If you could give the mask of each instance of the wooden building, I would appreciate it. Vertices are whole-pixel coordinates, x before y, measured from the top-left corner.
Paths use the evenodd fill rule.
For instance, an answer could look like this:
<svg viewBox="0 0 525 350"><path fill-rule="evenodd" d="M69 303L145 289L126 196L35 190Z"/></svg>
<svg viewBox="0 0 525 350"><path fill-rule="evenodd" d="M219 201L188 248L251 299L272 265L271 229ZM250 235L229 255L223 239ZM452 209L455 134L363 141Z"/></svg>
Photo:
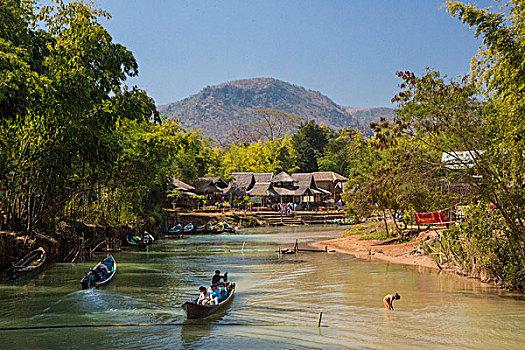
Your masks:
<svg viewBox="0 0 525 350"><path fill-rule="evenodd" d="M344 185L349 179L334 172L315 172L311 174L313 174L316 184L319 188L330 192L330 195L327 199L331 202L335 203L341 201L341 195L344 189Z"/></svg>

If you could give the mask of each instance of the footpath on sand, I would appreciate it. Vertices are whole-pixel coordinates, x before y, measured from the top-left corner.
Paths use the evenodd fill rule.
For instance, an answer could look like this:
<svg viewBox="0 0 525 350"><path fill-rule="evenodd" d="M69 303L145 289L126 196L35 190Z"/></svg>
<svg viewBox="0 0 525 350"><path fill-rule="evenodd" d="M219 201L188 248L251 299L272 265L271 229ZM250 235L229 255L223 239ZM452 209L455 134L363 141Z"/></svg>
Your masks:
<svg viewBox="0 0 525 350"><path fill-rule="evenodd" d="M319 248L323 248L327 246L329 250L334 250L338 252L355 255L360 258L371 259L376 259L388 262L402 264L420 266L436 269L441 269L430 255L420 255L418 247L422 242L437 235L437 231L432 230L423 232L416 238L406 243L385 243L389 240L359 240L365 234L350 235L324 241L312 243L309 245ZM446 269L442 265L442 269Z"/></svg>

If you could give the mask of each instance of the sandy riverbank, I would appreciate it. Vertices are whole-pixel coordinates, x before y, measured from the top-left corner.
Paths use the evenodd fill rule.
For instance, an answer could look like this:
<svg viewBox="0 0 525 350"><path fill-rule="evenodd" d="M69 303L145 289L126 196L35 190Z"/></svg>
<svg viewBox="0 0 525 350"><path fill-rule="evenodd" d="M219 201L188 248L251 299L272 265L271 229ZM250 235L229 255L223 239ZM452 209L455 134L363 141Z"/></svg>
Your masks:
<svg viewBox="0 0 525 350"><path fill-rule="evenodd" d="M381 260L386 262L427 267L435 269L439 269L437 264L429 255L417 255L413 254L419 243L427 238L428 234L418 236L418 238L406 243L380 245L385 241L373 240L358 240L364 235L353 235L309 244L314 247L321 248L327 246L329 250L336 250L337 252L355 255L360 258Z"/></svg>

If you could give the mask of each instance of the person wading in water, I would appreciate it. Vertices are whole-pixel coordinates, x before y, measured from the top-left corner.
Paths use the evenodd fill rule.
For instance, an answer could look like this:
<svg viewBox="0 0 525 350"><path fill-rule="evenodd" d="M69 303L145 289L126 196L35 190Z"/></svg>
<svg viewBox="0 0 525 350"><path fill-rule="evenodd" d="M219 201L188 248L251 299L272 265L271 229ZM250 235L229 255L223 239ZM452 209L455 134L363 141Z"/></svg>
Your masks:
<svg viewBox="0 0 525 350"><path fill-rule="evenodd" d="M383 302L387 310L394 310L393 306L393 302L394 300L398 300L400 299L400 295L397 293L393 294L386 295L383 299Z"/></svg>

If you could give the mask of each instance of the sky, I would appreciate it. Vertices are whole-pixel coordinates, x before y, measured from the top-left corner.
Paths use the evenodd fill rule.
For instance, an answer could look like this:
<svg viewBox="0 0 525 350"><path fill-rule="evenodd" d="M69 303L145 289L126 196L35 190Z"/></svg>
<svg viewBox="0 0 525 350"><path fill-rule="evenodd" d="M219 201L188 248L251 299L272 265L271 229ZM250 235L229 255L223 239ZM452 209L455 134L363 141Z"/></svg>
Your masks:
<svg viewBox="0 0 525 350"><path fill-rule="evenodd" d="M421 75L427 66L436 69L450 77L455 77L468 72L471 57L475 55L480 44L474 37L474 32L441 8L442 0L339 0L189 1L167 0L98 0L97 4L112 15L112 19L102 21L115 41L121 43L134 53L139 65L139 77L129 80L127 84L139 86L155 99L157 105L174 102L197 93L205 87L243 78L271 77L323 93L340 105L353 107L392 106L390 100L399 90L400 79L394 74L399 70L409 70ZM482 5L492 4L491 0L477 1Z"/></svg>

